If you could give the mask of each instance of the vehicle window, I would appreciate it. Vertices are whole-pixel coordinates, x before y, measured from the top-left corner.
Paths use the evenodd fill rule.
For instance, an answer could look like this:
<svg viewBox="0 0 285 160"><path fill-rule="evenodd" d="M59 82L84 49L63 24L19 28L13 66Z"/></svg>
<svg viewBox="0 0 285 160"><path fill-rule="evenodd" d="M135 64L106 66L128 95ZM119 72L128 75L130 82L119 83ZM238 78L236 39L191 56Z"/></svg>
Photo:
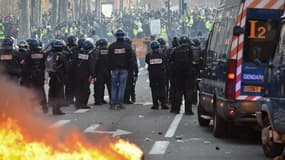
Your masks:
<svg viewBox="0 0 285 160"><path fill-rule="evenodd" d="M258 61L264 63L268 62L269 60L272 56L274 49L276 45L276 40L279 38L278 33L278 22L270 19L264 20L251 19L247 21L246 28L246 33L245 42L246 40L245 47L244 56L243 56L245 61Z"/></svg>
<svg viewBox="0 0 285 160"><path fill-rule="evenodd" d="M213 34L210 46L209 45L209 50L210 50L216 54L214 55L218 56L215 58L221 58L225 56L230 50L231 43L232 39L232 35L233 29L235 25L235 21L237 13L239 8L238 5L234 5L229 7L221 9L217 14L213 30Z"/></svg>

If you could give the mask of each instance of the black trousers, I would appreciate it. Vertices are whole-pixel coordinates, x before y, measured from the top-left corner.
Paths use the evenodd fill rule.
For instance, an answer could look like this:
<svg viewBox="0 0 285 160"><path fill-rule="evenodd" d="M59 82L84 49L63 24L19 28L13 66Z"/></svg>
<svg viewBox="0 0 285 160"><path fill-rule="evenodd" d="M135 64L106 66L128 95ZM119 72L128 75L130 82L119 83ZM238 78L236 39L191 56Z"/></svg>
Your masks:
<svg viewBox="0 0 285 160"><path fill-rule="evenodd" d="M88 82L88 78L90 77L86 76L88 77L78 77L76 83L76 108L80 108L88 106L87 105L90 94L90 83Z"/></svg>
<svg viewBox="0 0 285 160"><path fill-rule="evenodd" d="M125 91L124 100L126 102L130 101L130 99L132 96L132 100L133 100L134 97L135 100L134 85L134 76L130 74L128 74L128 77ZM133 98L132 95L133 96L134 96Z"/></svg>
<svg viewBox="0 0 285 160"><path fill-rule="evenodd" d="M193 78L189 76L185 76L185 74L181 74L179 75L175 75L173 78L173 95L174 95L171 106L171 110L175 112L179 112L180 111L180 107L182 103L182 99L184 96L185 104L185 112L187 113L192 112L192 108L193 92L192 85L193 87Z"/></svg>
<svg viewBox="0 0 285 160"><path fill-rule="evenodd" d="M165 80L151 79L150 80L150 84L152 96L153 104L156 107L160 106L159 105L159 101L163 107L164 106L166 105L166 93L165 84Z"/></svg>
<svg viewBox="0 0 285 160"><path fill-rule="evenodd" d="M76 95L76 90L75 85L76 87L76 82L74 78L74 75L71 79L71 77L68 78L68 80L66 80L65 85L65 99L67 104L72 104L74 103L75 93Z"/></svg>
<svg viewBox="0 0 285 160"><path fill-rule="evenodd" d="M109 97L109 101L111 97L110 90L111 92L111 76L109 72L101 72L103 73L98 73L96 76L96 81L94 85L94 93L95 103L101 103L105 100L104 99L105 86L107 86L108 93Z"/></svg>
<svg viewBox="0 0 285 160"><path fill-rule="evenodd" d="M64 85L63 78L57 75L52 75L50 76L49 87L48 98L49 102L48 102L51 107L52 107L53 111L57 112L58 111L60 110L60 106L63 104L64 98Z"/></svg>

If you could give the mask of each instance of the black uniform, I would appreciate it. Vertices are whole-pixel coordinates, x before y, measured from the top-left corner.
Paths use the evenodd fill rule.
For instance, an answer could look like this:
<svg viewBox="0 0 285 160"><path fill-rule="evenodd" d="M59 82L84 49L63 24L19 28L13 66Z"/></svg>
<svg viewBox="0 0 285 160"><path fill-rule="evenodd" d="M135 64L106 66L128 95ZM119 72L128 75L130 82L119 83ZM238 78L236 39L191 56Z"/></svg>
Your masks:
<svg viewBox="0 0 285 160"><path fill-rule="evenodd" d="M164 55L157 50L153 50L152 52L147 54L146 57L146 62L148 65L149 76L150 84L152 95L153 105L152 109L158 109L159 105L159 100L163 109L168 109L167 105L166 104L166 92L165 88L166 74L166 59Z"/></svg>
<svg viewBox="0 0 285 160"><path fill-rule="evenodd" d="M131 69L129 71L126 87L125 91L124 102L128 104L133 103L136 101L135 88L138 75L138 67L136 54L134 50L132 51L133 53L133 61L132 65L133 65Z"/></svg>
<svg viewBox="0 0 285 160"><path fill-rule="evenodd" d="M72 45L68 46L70 53L68 56L69 71L68 69L65 82L65 98L68 105L74 103L74 101L76 90L76 81L74 77L74 73L76 68L76 62L78 55L80 51L79 47L75 45Z"/></svg>
<svg viewBox="0 0 285 160"><path fill-rule="evenodd" d="M169 98L170 100L169 96L170 98L170 66L169 61L171 53L173 49L171 48L163 47L162 50L163 55L164 53L166 64L165 62L166 70L166 79L165 83L166 93L166 102L168 103L170 102Z"/></svg>
<svg viewBox="0 0 285 160"><path fill-rule="evenodd" d="M30 79L30 86L36 91L38 96L39 96L40 103L42 107L44 113L48 112L46 96L44 88L45 74L45 66L46 56L42 50L40 49L31 49L30 53L31 57L30 66L29 68L31 69L30 72L31 74Z"/></svg>
<svg viewBox="0 0 285 160"><path fill-rule="evenodd" d="M65 114L60 110L60 106L63 105L64 99L64 80L66 73L68 70L68 58L65 56L68 54L63 52L67 52L62 48L54 48L52 49L46 53L47 55L46 66L50 77L49 86L49 91L48 95L49 99L49 103L52 107L53 114Z"/></svg>
<svg viewBox="0 0 285 160"><path fill-rule="evenodd" d="M100 105L104 103L106 103L104 99L105 84L107 87L108 92L109 96L109 100L110 99L111 91L111 77L109 63L109 58L108 51L107 47L105 48L95 49L96 65L95 69L96 73L96 81L94 87L95 96L94 94L95 99L95 103L96 105Z"/></svg>
<svg viewBox="0 0 285 160"><path fill-rule="evenodd" d="M90 93L90 85L91 79L94 79L95 77L95 63L94 54L93 50L89 51L82 50L78 55L77 57L76 64L75 72L76 82L76 108L91 108L87 106L87 105Z"/></svg>
<svg viewBox="0 0 285 160"><path fill-rule="evenodd" d="M4 74L8 76L8 79L13 81L19 85L20 85L22 73L22 67L20 64L22 60L20 53L12 48L2 49L0 49L0 66L2 70L1 70Z"/></svg>
<svg viewBox="0 0 285 160"><path fill-rule="evenodd" d="M172 54L171 55L170 60L172 72L172 83L174 91L174 98L172 102L172 105L171 112L178 113L180 112L180 107L182 103L182 97L184 94L185 104L185 113L188 114L193 114L192 109L193 82L192 63L192 53L191 49L189 45L184 44L174 49Z"/></svg>
<svg viewBox="0 0 285 160"><path fill-rule="evenodd" d="M21 85L27 87L31 87L31 70L32 72L31 67L31 55L29 50L25 48L19 48L20 58L21 56L20 64L22 72L21 79Z"/></svg>
<svg viewBox="0 0 285 160"><path fill-rule="evenodd" d="M193 55L192 53L193 57L193 76L194 82L192 87L193 89L193 98L194 98L192 102L194 104L198 103L197 102L197 94L198 84L197 79L199 78L200 72L201 58L200 60L201 56L201 52L202 54L201 47L199 46L193 46L192 44L191 48Z"/></svg>

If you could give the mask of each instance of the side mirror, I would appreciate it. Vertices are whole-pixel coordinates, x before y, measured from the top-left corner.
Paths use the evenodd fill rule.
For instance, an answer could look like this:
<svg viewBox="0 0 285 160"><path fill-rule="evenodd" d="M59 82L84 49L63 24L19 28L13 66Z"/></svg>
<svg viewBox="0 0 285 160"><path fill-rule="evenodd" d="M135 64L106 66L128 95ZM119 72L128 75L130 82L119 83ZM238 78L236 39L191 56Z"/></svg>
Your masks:
<svg viewBox="0 0 285 160"><path fill-rule="evenodd" d="M239 36L240 34L244 34L245 32L244 28L243 28L239 26L235 26L233 32L234 37L235 36Z"/></svg>

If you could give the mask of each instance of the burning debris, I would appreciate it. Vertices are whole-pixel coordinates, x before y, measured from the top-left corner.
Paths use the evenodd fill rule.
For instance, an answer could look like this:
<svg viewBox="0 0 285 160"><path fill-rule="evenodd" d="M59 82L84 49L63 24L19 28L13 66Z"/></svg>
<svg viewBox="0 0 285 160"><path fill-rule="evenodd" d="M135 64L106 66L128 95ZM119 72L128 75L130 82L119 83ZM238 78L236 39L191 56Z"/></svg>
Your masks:
<svg viewBox="0 0 285 160"><path fill-rule="evenodd" d="M35 96L28 90L13 85L0 78L0 126L0 160L28 160L32 159L47 160L120 160L142 160L143 153L139 147L129 142L119 138L104 138L95 144L91 144L79 131L72 130L63 136L60 130L48 128L49 124L43 120L36 117L33 111L33 107L37 107L38 103L34 103Z"/></svg>

